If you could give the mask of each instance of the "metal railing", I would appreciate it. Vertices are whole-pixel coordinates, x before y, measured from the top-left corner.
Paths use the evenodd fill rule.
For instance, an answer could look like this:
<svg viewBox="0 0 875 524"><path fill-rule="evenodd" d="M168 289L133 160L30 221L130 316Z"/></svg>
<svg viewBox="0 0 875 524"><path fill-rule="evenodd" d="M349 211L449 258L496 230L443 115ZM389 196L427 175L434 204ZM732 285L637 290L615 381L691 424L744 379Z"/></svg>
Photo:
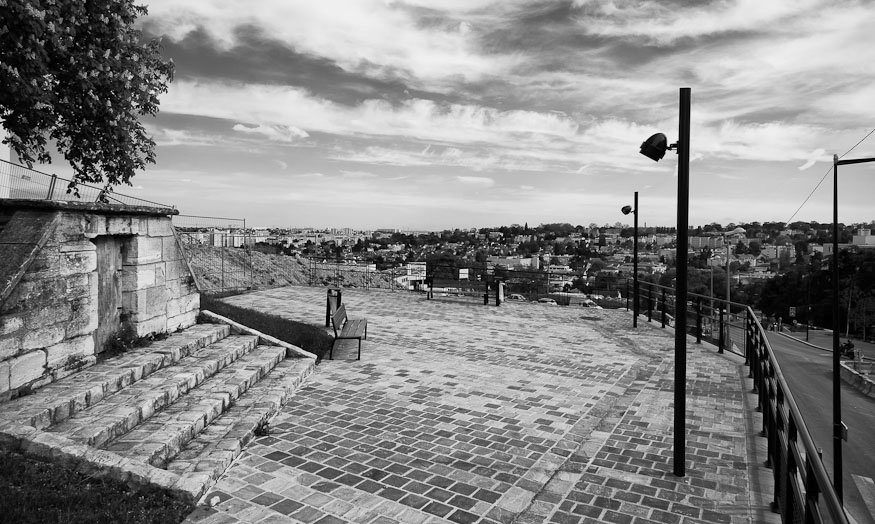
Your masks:
<svg viewBox="0 0 875 524"><path fill-rule="evenodd" d="M772 469L774 485L773 509L781 514L784 523L831 523L844 524L849 522L820 456L819 450L812 438L780 368L762 326L753 309L746 305L691 293L686 311L688 331L700 343L704 337L717 343L720 351L729 350L744 356L758 401L758 410L763 413L761 436L768 438L767 467ZM648 322L654 319L654 310L663 327L674 324L666 321L674 312L673 288L640 281L640 296L630 296L626 307L634 310L637 302L639 315L647 315ZM742 351L735 351L731 339L732 326L743 331ZM710 336L704 326L712 325Z"/></svg>
<svg viewBox="0 0 875 524"><path fill-rule="evenodd" d="M135 206L167 208L175 207L111 191L81 183L76 184L75 190L70 189L71 180L43 172L0 159L0 198L35 200L52 200L88 202L99 202Z"/></svg>

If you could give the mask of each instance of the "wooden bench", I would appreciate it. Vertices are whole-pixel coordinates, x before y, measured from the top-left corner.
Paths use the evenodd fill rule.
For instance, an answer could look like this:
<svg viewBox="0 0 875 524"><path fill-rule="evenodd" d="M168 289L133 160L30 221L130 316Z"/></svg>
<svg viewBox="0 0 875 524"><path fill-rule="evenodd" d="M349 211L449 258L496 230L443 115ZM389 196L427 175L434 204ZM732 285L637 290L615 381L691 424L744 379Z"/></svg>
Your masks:
<svg viewBox="0 0 875 524"><path fill-rule="evenodd" d="M357 360L360 360L361 354L361 341L367 337L367 319L348 319L346 311L346 305L342 304L334 313L331 317L331 322L334 332L335 339L329 353L329 359L333 359L333 347L338 340L345 339L358 339L358 356Z"/></svg>

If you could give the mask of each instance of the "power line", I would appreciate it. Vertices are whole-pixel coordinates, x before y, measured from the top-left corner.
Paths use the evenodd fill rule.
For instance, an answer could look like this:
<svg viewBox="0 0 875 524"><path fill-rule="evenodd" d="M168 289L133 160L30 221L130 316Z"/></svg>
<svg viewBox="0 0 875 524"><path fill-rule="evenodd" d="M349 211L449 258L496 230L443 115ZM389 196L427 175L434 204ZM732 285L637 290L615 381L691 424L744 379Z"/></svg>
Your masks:
<svg viewBox="0 0 875 524"><path fill-rule="evenodd" d="M814 188L804 200L802 203L793 214L786 222L787 224L791 223L793 219L810 199L822 184L833 168L829 168ZM874 128L846 152L838 157L842 158L848 154L868 138L875 132L875 128Z"/></svg>

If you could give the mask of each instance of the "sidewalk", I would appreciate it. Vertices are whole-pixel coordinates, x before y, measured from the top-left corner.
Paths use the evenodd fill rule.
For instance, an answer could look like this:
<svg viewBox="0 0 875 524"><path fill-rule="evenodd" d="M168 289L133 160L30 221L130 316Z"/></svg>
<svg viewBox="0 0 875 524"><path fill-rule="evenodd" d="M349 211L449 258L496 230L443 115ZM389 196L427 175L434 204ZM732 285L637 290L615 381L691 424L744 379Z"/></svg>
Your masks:
<svg viewBox="0 0 875 524"><path fill-rule="evenodd" d="M272 423L270 435L254 440L187 521L208 523L265 522L409 524L430 523L596 523L780 522L768 508L771 497L765 461L765 439L757 437L760 424L743 359L690 341L688 355L686 477L672 475L673 333L642 321L634 332L626 310L580 309L529 303L506 303L499 307L448 298L430 300L401 292L342 290L351 318L366 317L370 323L360 362L355 360L355 340L321 365ZM324 322L325 288L288 287L229 298L229 302L315 324Z"/></svg>

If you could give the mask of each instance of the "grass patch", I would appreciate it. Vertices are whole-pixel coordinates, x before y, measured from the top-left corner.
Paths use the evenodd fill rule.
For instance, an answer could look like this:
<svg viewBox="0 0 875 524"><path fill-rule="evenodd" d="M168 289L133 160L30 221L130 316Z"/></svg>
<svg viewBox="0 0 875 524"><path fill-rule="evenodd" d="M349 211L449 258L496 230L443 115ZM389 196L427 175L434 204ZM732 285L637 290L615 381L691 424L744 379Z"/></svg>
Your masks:
<svg viewBox="0 0 875 524"><path fill-rule="evenodd" d="M323 357L331 348L334 339L322 328L270 314L225 303L213 296L207 295L201 295L200 306L202 310L207 310L230 319L243 325L256 330L303 349L317 356L317 363L321 361Z"/></svg>
<svg viewBox="0 0 875 524"><path fill-rule="evenodd" d="M105 478L91 478L62 465L44 462L15 453L0 452L0 499L4 508L0 516L1 522L30 523L88 523L119 522L139 524L144 523L180 523L194 510L193 506L171 496L168 492L154 488L133 489L121 482Z"/></svg>

